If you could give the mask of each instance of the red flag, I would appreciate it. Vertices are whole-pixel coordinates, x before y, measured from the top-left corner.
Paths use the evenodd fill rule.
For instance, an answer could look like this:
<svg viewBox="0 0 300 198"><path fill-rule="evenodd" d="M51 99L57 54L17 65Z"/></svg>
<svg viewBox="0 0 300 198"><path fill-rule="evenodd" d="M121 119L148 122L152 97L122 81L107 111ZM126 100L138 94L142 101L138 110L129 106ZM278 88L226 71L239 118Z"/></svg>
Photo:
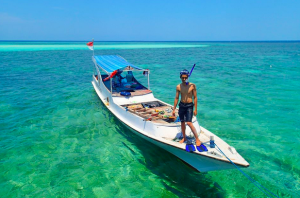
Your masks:
<svg viewBox="0 0 300 198"><path fill-rule="evenodd" d="M93 43L94 41L90 42L89 42L86 44L90 50L94 50Z"/></svg>

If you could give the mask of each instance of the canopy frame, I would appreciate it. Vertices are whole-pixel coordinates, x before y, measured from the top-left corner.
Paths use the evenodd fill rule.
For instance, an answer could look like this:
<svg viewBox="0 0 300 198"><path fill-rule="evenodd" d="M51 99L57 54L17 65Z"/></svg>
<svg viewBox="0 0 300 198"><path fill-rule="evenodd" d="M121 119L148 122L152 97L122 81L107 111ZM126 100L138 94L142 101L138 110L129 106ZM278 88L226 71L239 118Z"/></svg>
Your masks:
<svg viewBox="0 0 300 198"><path fill-rule="evenodd" d="M103 71L109 76L113 71L117 70L126 71L135 71L142 72L146 71L147 73L148 88L150 91L150 79L149 81L150 70L148 69L143 69L133 65L125 60L124 58L118 55L104 55L102 56L92 56L92 59L97 69L101 69ZM112 66L112 68L109 68L110 70L108 71L102 67L99 63L105 64L107 63L111 66ZM112 78L110 78L110 90L112 94ZM113 66L118 66L114 64L118 64L119 63L123 65L123 67L114 67ZM97 61L96 57L97 58L102 58L100 57L105 58L101 61ZM111 61L115 58L117 61L114 63ZM100 72L99 70L99 75L101 76ZM116 69L114 70L111 69L114 68L113 69Z"/></svg>

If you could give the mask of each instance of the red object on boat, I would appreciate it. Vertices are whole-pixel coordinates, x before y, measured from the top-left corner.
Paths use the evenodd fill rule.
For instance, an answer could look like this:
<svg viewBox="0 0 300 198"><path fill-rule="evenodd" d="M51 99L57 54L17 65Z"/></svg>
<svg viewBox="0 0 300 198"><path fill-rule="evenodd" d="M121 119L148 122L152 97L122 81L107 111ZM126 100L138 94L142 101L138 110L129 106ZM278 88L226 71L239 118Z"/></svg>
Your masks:
<svg viewBox="0 0 300 198"><path fill-rule="evenodd" d="M95 42L93 41L91 42L89 42L86 44L90 50L94 50L93 42Z"/></svg>
<svg viewBox="0 0 300 198"><path fill-rule="evenodd" d="M88 41L87 46L93 46L93 42L89 42Z"/></svg>
<svg viewBox="0 0 300 198"><path fill-rule="evenodd" d="M116 70L114 71L109 75L111 76L109 76L102 81L106 81L111 78L112 78L116 75L118 71Z"/></svg>

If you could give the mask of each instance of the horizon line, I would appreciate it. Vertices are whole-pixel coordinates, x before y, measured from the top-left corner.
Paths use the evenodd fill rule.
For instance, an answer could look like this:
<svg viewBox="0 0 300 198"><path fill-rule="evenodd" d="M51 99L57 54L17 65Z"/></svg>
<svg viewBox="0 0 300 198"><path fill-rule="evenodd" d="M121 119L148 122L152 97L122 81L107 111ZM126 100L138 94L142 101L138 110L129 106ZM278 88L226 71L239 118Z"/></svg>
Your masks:
<svg viewBox="0 0 300 198"><path fill-rule="evenodd" d="M147 40L124 40L126 41L118 40L94 40L94 42L300 42L300 40L210 40L204 41L206 40L200 41L202 40L197 41L191 40L155 40L151 41ZM0 40L0 42L87 42L90 40Z"/></svg>

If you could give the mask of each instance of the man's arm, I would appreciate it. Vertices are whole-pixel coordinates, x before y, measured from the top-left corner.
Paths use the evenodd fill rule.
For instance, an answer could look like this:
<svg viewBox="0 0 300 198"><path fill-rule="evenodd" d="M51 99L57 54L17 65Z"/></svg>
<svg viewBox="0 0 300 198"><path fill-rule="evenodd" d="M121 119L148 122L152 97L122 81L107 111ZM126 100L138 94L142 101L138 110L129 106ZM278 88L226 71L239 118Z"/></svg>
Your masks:
<svg viewBox="0 0 300 198"><path fill-rule="evenodd" d="M172 112L173 116L175 116L175 113L176 107L178 103L180 91L179 86L177 86L176 89L176 94L174 102L173 113Z"/></svg>
<svg viewBox="0 0 300 198"><path fill-rule="evenodd" d="M194 114L196 117L197 113L197 95L196 86L194 83L193 87L194 86L193 92L194 100L194 107L195 105Z"/></svg>

